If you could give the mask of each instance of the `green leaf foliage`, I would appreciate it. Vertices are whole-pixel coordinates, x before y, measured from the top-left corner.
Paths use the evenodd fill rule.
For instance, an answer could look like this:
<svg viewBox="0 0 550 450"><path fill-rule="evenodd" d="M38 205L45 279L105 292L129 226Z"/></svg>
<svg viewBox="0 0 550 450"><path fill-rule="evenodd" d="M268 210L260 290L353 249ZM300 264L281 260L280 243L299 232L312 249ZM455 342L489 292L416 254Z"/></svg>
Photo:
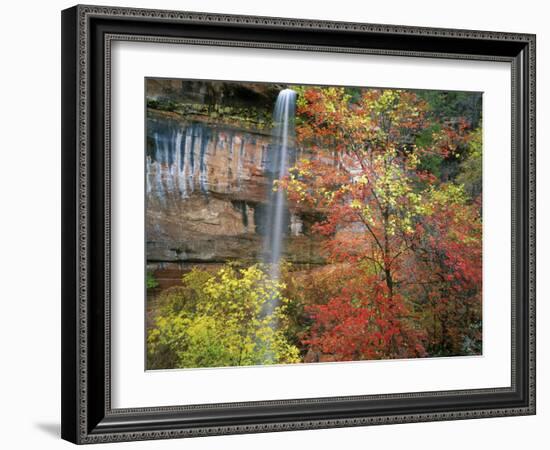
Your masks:
<svg viewBox="0 0 550 450"><path fill-rule="evenodd" d="M288 342L284 332L287 322L286 310L289 300L280 295L285 285L270 279L263 267L256 265L241 270L230 265L226 265L214 273L195 268L183 277L183 285L164 292L159 300L163 305L153 328L148 334L148 369L167 368L216 367L292 363L300 361L298 348Z"/></svg>

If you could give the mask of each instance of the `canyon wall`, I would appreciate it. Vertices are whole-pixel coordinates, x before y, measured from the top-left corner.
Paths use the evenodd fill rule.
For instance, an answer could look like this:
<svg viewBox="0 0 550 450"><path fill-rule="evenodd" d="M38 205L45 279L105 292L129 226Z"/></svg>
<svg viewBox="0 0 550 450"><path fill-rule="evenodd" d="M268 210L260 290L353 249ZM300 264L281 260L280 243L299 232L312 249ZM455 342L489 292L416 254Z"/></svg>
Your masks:
<svg viewBox="0 0 550 450"><path fill-rule="evenodd" d="M178 283L182 273L195 265L217 265L236 260L246 263L261 262L266 224L266 203L272 184L271 174L274 159L270 127L263 118L255 122L237 117L221 118L212 110L178 112L156 109L150 105L147 110L147 131L145 184L146 188L146 230L147 264L163 288ZM308 211L295 209L286 213L283 257L297 266L317 265L323 263L318 239L310 233ZM293 148L292 158L301 157Z"/></svg>

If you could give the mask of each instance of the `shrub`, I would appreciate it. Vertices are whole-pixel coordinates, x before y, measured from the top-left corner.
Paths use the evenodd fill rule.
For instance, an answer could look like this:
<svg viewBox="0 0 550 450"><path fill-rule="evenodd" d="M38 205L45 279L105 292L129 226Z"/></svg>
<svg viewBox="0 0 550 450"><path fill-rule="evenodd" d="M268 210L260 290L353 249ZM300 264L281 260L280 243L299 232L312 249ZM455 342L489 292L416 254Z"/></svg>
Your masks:
<svg viewBox="0 0 550 450"><path fill-rule="evenodd" d="M147 271L146 276L146 285L147 289L150 289L155 288L159 286L159 284L153 273L149 271Z"/></svg>
<svg viewBox="0 0 550 450"><path fill-rule="evenodd" d="M161 302L163 306L148 337L148 369L237 366L299 362L299 350L289 343L285 335L285 327L287 322L286 311L289 300L281 295L284 284L269 279L265 271L258 264L241 270L227 264L215 273L194 269L183 277L183 286L162 294Z"/></svg>

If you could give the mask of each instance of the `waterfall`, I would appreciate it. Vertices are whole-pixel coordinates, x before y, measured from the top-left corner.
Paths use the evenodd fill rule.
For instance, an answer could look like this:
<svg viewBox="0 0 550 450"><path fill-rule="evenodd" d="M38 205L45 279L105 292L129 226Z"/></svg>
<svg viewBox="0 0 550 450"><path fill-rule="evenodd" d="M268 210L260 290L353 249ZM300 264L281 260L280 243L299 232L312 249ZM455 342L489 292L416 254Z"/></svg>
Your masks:
<svg viewBox="0 0 550 450"><path fill-rule="evenodd" d="M273 190L273 181L278 180L287 175L290 160L294 151L294 122L296 98L296 92L290 89L284 89L278 94L273 115L274 124L271 149L266 168L270 178L268 197L264 247L264 263L268 266L271 279L278 280L280 275L280 262L285 231L288 227L288 214L285 193L280 189ZM271 301L270 310L276 306Z"/></svg>

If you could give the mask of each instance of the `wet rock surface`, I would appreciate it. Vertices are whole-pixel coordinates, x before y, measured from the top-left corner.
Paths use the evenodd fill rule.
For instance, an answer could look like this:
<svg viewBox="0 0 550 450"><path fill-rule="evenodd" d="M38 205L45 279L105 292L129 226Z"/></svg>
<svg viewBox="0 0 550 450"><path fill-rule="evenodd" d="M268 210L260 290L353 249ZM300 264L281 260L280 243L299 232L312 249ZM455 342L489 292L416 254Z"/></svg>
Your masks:
<svg viewBox="0 0 550 450"><path fill-rule="evenodd" d="M190 120L188 116L148 108L145 182L146 186L146 239L148 268L154 272L163 286L180 280L173 271L185 272L194 264L219 264L233 260L254 263L262 260L264 234L268 228L266 208L271 183L270 174L272 138L270 134L247 126L238 126L215 120ZM319 264L323 262L318 238L309 233L306 211L294 210L286 215L282 257L295 264ZM164 278L166 267L171 267Z"/></svg>

